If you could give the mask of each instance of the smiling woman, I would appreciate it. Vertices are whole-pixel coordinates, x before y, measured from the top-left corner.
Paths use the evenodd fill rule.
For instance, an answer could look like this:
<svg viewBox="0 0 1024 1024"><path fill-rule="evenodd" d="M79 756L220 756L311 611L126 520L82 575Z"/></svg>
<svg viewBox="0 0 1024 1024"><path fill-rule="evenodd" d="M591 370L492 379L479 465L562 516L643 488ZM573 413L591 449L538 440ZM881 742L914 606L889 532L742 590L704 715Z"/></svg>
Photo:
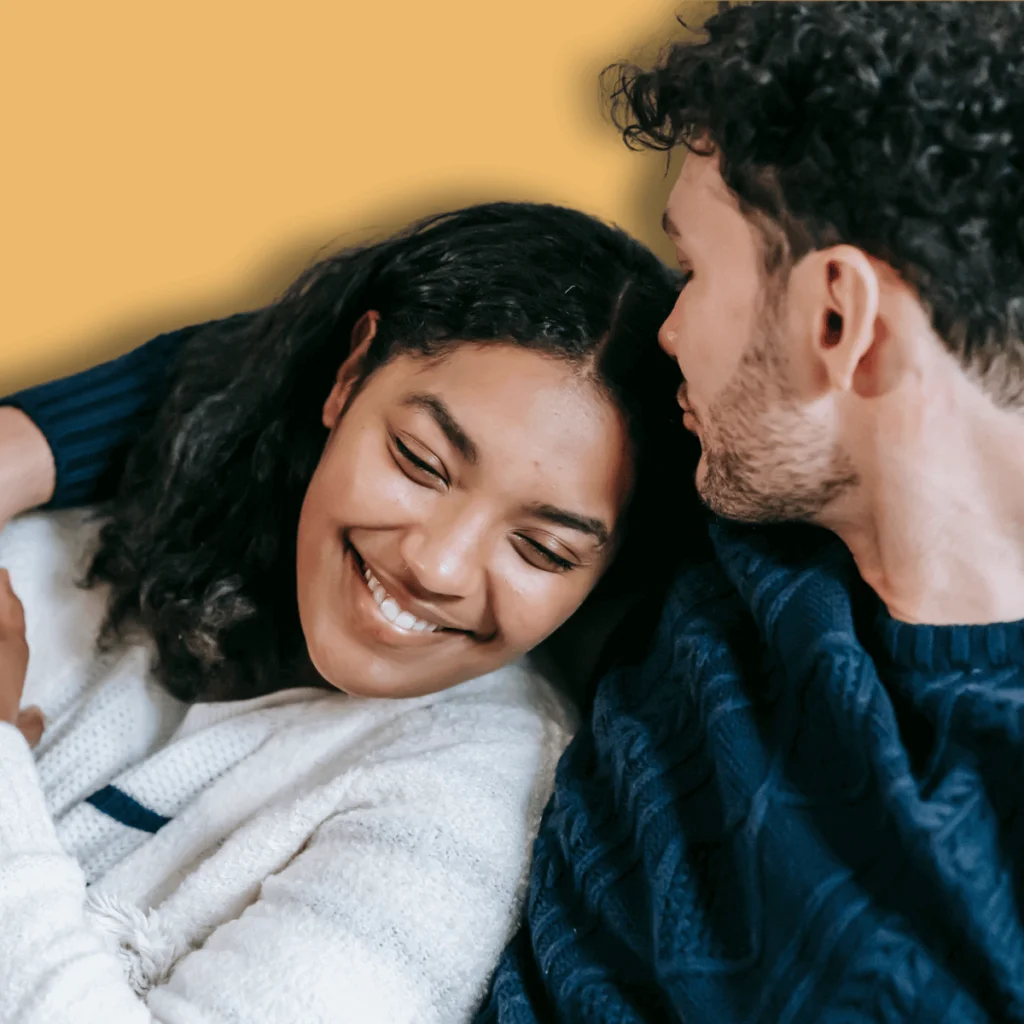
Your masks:
<svg viewBox="0 0 1024 1024"><path fill-rule="evenodd" d="M0 573L0 875L0 919L0 1003L22 1022L233 1019L271 1022L351 1020L465 1020L516 924L533 837L574 717L565 700L526 655L578 614L591 596L667 570L695 502L684 457L672 366L657 344L657 328L677 297L678 277L635 240L581 213L555 206L489 204L432 217L391 238L317 263L274 305L179 335L158 414L131 451L117 492L96 522L64 513L15 521L0 536L0 566L10 567L14 591ZM73 408L94 408L122 390L108 381L92 395L84 384ZM36 703L47 716L34 760L24 739L39 730L18 705ZM34 938L61 933L59 951ZM13 400L24 409L43 407L24 395Z"/></svg>
<svg viewBox="0 0 1024 1024"><path fill-rule="evenodd" d="M298 533L298 604L308 648L320 675L348 692L387 697L419 694L482 674L534 647L576 608L604 571L612 552L611 537L632 486L630 443L622 419L605 395L570 364L509 345L463 345L441 359L395 358L375 374L343 413L347 384L337 384L325 408L325 424L335 429L308 491Z"/></svg>
<svg viewBox="0 0 1024 1024"><path fill-rule="evenodd" d="M328 259L309 270L279 303L249 318L214 325L191 340L182 355L176 382L154 428L133 453L91 574L115 588L110 629L138 621L157 639L164 685L182 699L250 697L289 685L325 682L353 695L408 696L431 692L485 673L536 647L578 608L608 568L625 535L628 510L650 523L633 534L650 542L652 517L687 504L677 495L689 475L677 466L682 448L672 365L656 344L657 329L678 292L676 276L635 240L579 212L545 205L488 204L429 219L392 239Z"/></svg>

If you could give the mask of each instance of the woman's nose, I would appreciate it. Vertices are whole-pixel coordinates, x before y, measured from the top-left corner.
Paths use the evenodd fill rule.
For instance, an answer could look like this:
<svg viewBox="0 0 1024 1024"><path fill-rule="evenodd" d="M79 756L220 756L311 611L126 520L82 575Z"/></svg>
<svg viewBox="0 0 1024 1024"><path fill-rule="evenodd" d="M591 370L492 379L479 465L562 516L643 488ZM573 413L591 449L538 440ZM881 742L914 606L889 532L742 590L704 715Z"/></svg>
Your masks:
<svg viewBox="0 0 1024 1024"><path fill-rule="evenodd" d="M483 573L485 529L480 517L465 509L441 513L407 531L400 546L400 553L416 583L425 592L435 595L465 598L475 593Z"/></svg>

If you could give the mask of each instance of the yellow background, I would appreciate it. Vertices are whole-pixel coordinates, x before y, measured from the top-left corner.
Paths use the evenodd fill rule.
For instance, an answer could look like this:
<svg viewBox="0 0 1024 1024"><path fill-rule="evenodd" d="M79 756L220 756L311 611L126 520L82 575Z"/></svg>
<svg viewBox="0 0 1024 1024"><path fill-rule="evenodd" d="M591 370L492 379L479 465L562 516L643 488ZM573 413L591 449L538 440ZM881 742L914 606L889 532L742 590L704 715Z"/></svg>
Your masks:
<svg viewBox="0 0 1024 1024"><path fill-rule="evenodd" d="M32 0L0 8L0 234L0 393L109 358L166 329L254 306L273 297L320 251L384 232L420 214L473 201L509 198L566 202L611 219L665 252L656 223L668 186L663 155L629 153L606 118L597 82L600 69L616 59L646 57L679 32L674 13L696 23L709 5L658 0L186 0L157 5L130 0Z"/></svg>

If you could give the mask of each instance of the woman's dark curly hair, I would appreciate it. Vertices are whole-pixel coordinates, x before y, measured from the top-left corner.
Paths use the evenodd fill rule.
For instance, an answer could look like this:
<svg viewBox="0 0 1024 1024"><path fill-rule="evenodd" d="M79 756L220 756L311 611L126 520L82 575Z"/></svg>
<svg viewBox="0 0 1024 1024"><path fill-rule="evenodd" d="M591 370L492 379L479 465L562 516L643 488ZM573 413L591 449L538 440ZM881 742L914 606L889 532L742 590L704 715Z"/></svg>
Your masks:
<svg viewBox="0 0 1024 1024"><path fill-rule="evenodd" d="M610 69L614 117L629 144L665 150L681 144L701 153L719 152L723 178L766 237L769 270L784 270L810 250L848 242L891 265L915 288L945 344L1002 405L1024 405L1024 10L1015 2L827 2L823 3L759 3L726 7L707 21L700 41L672 45L652 71L622 64Z"/></svg>
<svg viewBox="0 0 1024 1024"><path fill-rule="evenodd" d="M334 255L309 269L278 302L260 311L211 325L188 340L178 359L172 388L152 428L131 453L87 582L112 585L107 639L139 624L156 639L159 677L170 693L184 700L238 699L281 689L309 676L296 599L296 536L301 504L329 434L321 422L322 406L349 351L353 326L371 308L382 315L362 368L363 380L399 353L435 356L465 342L519 345L567 362L599 385L624 414L634 450L636 479L617 573L660 572L670 563L672 546L699 517L692 476L695 453L684 438L674 397L679 375L657 344L657 329L677 298L681 280L640 243L583 213L554 206L504 203L477 206L428 218L386 241Z"/></svg>

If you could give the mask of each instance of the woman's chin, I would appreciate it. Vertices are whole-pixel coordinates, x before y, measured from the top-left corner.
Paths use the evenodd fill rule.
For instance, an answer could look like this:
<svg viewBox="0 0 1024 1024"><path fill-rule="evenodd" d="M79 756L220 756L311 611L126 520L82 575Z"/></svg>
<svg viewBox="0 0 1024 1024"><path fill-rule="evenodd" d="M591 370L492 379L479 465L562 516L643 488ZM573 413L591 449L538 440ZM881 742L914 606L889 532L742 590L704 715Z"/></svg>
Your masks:
<svg viewBox="0 0 1024 1024"><path fill-rule="evenodd" d="M428 665L421 664L415 673L408 672L409 666L399 666L366 651L354 649L351 645L327 644L308 646L310 661L315 671L325 683L348 696L356 698L398 699L422 696L443 690L464 680L455 673L441 669L431 673Z"/></svg>
<svg viewBox="0 0 1024 1024"><path fill-rule="evenodd" d="M387 617L366 583L350 548L321 561L311 587L300 588L299 603L300 618L311 664L323 680L340 691L354 697L395 699L421 696L443 690L489 670L481 665L476 643L470 635L450 630L420 631L405 629Z"/></svg>
<svg viewBox="0 0 1024 1024"><path fill-rule="evenodd" d="M339 646L323 646L316 652L310 644L309 656L312 666L324 682L340 692L354 698L399 699L422 697L443 691L494 671L503 664L431 664L425 659L421 659L419 665L395 664L382 657L350 648L344 653Z"/></svg>

